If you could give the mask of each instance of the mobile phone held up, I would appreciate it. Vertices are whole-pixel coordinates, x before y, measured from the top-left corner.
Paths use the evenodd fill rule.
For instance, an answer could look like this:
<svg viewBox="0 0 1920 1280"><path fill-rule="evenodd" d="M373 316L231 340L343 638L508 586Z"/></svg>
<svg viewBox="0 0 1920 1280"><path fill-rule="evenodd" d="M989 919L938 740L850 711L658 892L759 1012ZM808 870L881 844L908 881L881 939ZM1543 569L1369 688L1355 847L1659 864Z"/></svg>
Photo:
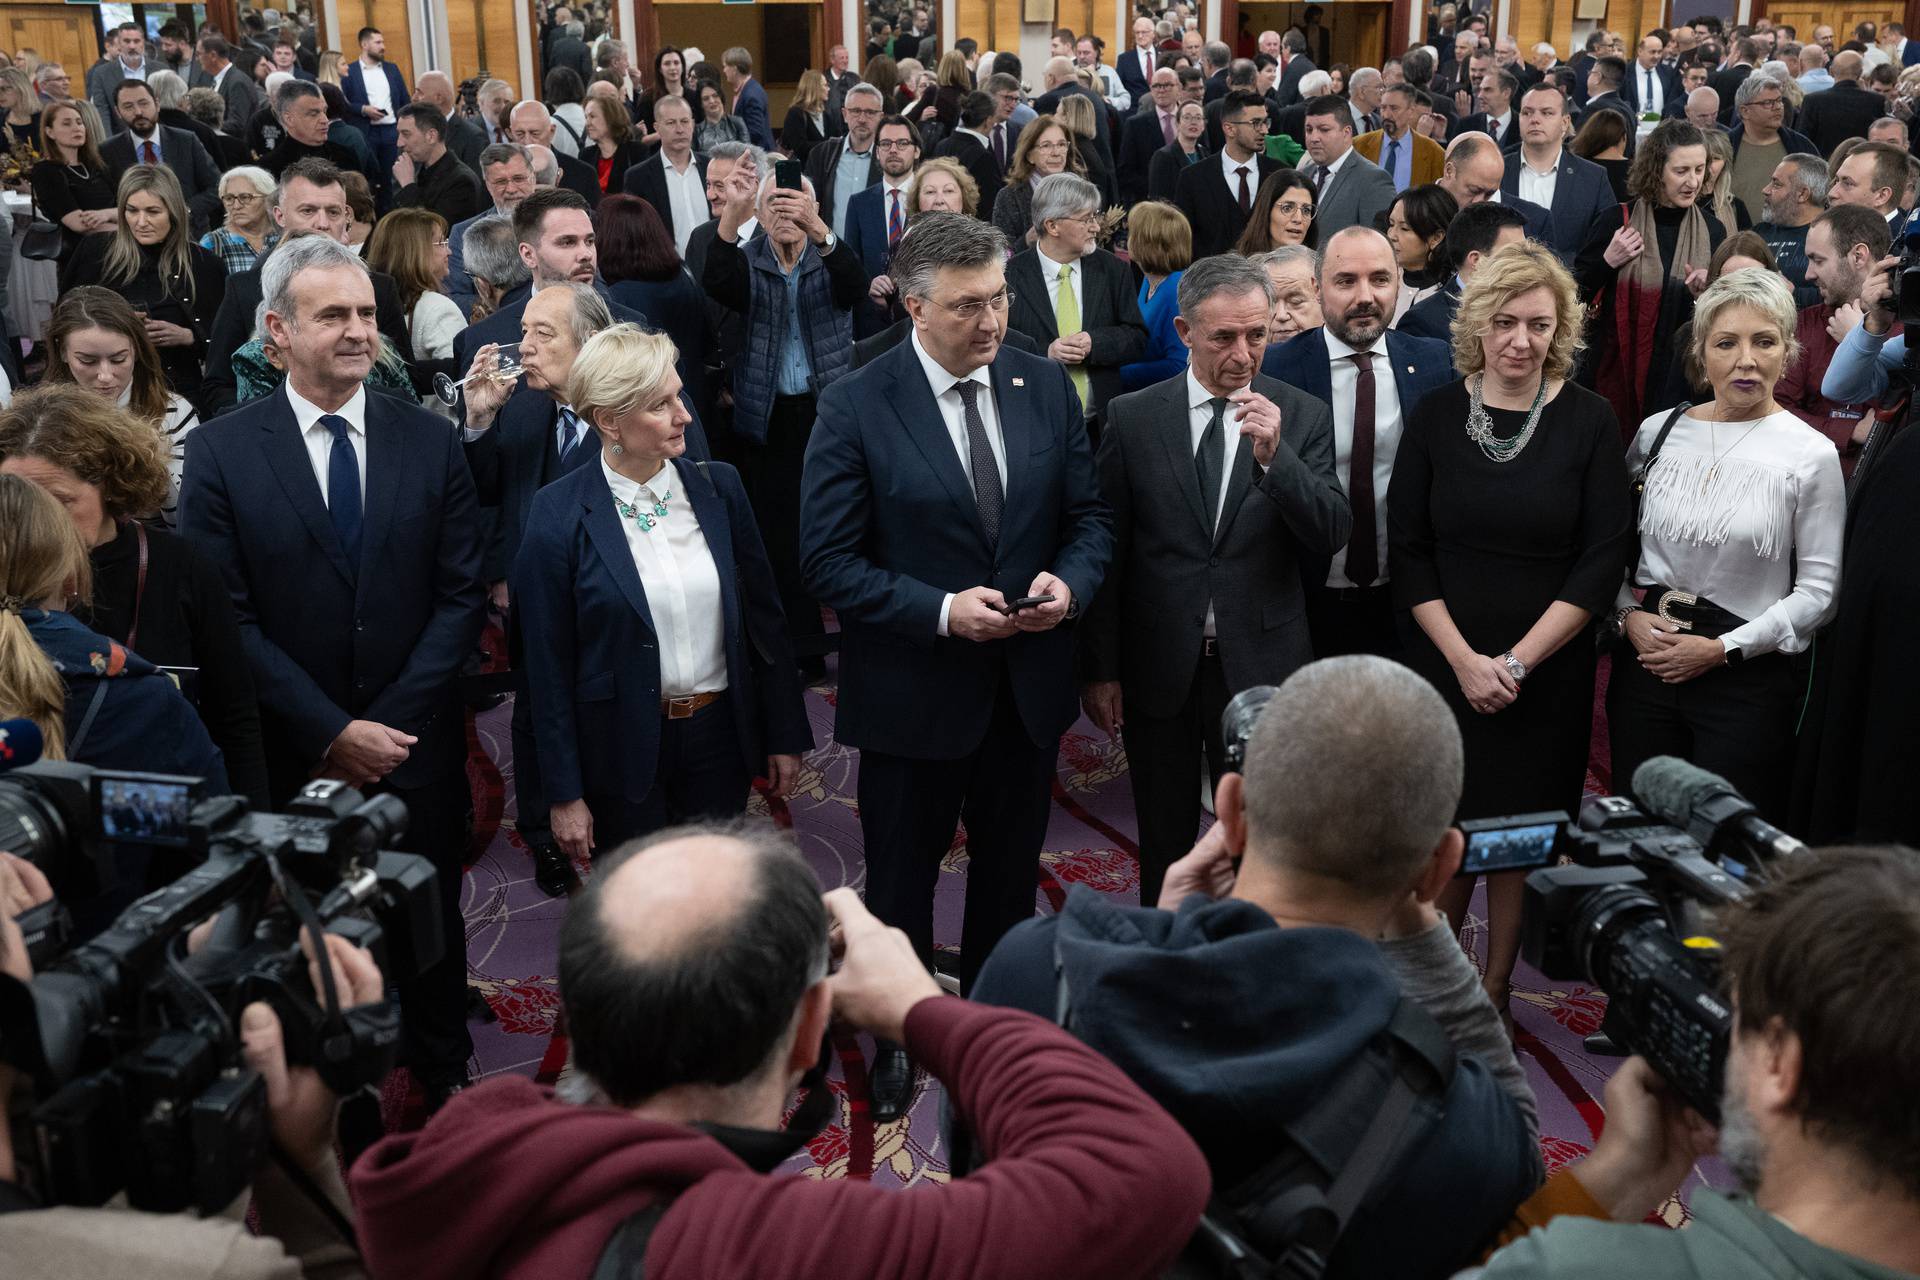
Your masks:
<svg viewBox="0 0 1920 1280"><path fill-rule="evenodd" d="M774 167L776 188L782 190L803 191L801 162L797 160L783 159L776 162Z"/></svg>
<svg viewBox="0 0 1920 1280"><path fill-rule="evenodd" d="M1003 612L1010 616L1015 613L1049 603L1053 602L1056 597L1050 594L1034 596L1021 597L1007 603L1003 608Z"/></svg>

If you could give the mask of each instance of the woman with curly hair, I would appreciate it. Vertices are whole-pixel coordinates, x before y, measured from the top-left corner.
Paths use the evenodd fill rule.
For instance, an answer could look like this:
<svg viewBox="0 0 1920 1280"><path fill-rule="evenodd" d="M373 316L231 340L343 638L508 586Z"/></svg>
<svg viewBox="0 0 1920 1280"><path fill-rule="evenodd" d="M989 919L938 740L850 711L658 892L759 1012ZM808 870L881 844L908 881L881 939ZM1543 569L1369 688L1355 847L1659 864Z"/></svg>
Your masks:
<svg viewBox="0 0 1920 1280"><path fill-rule="evenodd" d="M1575 282L1548 247L1529 241L1497 251L1479 265L1464 291L1452 328L1453 364L1465 377L1430 393L1406 419L1388 493L1388 525L1394 594L1409 664L1428 677L1456 713L1466 751L1465 781L1459 818L1574 809L1581 798L1591 733L1596 651L1581 639L1595 616L1609 609L1632 545L1631 508L1618 424L1606 400L1570 381L1582 335L1583 312ZM1490 876L1486 989L1504 1013L1518 946L1524 876L1518 872ZM1472 879L1456 878L1440 902L1450 921L1463 922Z"/></svg>

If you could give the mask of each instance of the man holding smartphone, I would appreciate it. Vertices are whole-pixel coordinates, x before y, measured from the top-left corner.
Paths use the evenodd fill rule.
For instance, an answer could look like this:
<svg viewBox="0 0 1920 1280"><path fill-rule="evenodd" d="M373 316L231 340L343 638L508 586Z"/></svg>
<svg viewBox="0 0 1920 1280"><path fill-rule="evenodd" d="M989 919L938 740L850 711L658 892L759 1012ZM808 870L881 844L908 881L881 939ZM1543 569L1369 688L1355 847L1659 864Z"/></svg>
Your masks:
<svg viewBox="0 0 1920 1280"><path fill-rule="evenodd" d="M924 958L933 952L933 895L958 822L965 819L969 855L960 970L964 992L1001 935L1034 912L1036 873L1060 737L1076 717L1071 630L1062 627L1098 589L1112 552L1111 522L1097 484L1081 406L1062 365L1002 346L1008 318L1004 238L996 228L962 214L929 213L898 246L891 271L911 321L911 338L825 390L805 460L801 508L801 563L810 591L838 614L842 640L836 738L861 750L858 796L867 859L865 897L876 916L904 930ZM895 1119L911 1104L913 1069L900 1045L882 1045L871 1077L875 1120Z"/></svg>

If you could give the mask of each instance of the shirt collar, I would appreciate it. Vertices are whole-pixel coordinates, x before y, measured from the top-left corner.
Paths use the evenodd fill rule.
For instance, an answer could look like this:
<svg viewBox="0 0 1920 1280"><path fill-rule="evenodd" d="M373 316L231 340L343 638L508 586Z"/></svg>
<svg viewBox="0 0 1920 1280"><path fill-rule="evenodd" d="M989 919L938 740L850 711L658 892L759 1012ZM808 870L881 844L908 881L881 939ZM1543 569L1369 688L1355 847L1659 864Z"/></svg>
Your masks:
<svg viewBox="0 0 1920 1280"><path fill-rule="evenodd" d="M303 435L313 428L320 418L327 415L327 411L309 401L294 390L292 383L290 379L283 383L298 426ZM346 420L353 435L365 438L366 391L364 385L356 388L352 397L332 414Z"/></svg>
<svg viewBox="0 0 1920 1280"><path fill-rule="evenodd" d="M1380 355L1384 354L1384 332L1372 347L1363 350L1349 345L1334 335L1330 328L1322 327L1323 338L1328 348L1331 361L1337 361L1361 354Z"/></svg>
<svg viewBox="0 0 1920 1280"><path fill-rule="evenodd" d="M916 330L910 336L911 346L920 363L934 396L938 400L963 380L975 383L991 392L991 382L986 365L972 371L963 378L957 377L948 371L926 351Z"/></svg>
<svg viewBox="0 0 1920 1280"><path fill-rule="evenodd" d="M1055 288L1062 265L1078 266L1083 259L1070 264L1063 264L1056 261L1043 251L1036 248L1036 256L1043 280L1049 289Z"/></svg>
<svg viewBox="0 0 1920 1280"><path fill-rule="evenodd" d="M1520 160L1522 165L1537 176L1546 176L1556 173L1563 155L1563 148L1556 148L1554 155L1546 168L1535 168L1526 157L1524 150L1520 152Z"/></svg>
<svg viewBox="0 0 1920 1280"><path fill-rule="evenodd" d="M1336 176L1353 153L1353 149L1350 145L1338 158L1325 166L1325 171L1328 177Z"/></svg>
<svg viewBox="0 0 1920 1280"><path fill-rule="evenodd" d="M1187 403L1190 411L1210 405L1215 396L1200 383L1189 365L1185 375L1187 394Z"/></svg>
<svg viewBox="0 0 1920 1280"><path fill-rule="evenodd" d="M671 488L670 462L662 460L660 468L646 482L636 482L616 472L611 465L606 452L602 451L600 458L600 467L613 495L630 506L638 506L640 494L644 491L650 503Z"/></svg>

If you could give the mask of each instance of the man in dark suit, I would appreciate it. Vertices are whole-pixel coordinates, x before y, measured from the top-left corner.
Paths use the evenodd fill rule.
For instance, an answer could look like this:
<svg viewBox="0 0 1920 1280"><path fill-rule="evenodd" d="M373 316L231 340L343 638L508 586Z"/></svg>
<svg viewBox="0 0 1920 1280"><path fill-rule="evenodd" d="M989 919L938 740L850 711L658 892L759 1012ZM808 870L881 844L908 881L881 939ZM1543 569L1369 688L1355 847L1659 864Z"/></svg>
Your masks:
<svg viewBox="0 0 1920 1280"><path fill-rule="evenodd" d="M1450 144L1438 185L1450 194L1460 209L1491 200L1502 204L1521 215L1526 224L1528 237L1551 243L1554 232L1551 214L1546 208L1515 196L1507 196L1502 189L1506 161L1487 134L1464 133Z"/></svg>
<svg viewBox="0 0 1920 1280"><path fill-rule="evenodd" d="M655 126L660 138L660 152L629 167L623 180L624 193L643 198L653 207L683 256L689 237L710 211L705 192L709 160L692 149L694 130L691 108L682 97L665 97L655 106ZM676 192L680 198L680 217L675 216Z"/></svg>
<svg viewBox="0 0 1920 1280"><path fill-rule="evenodd" d="M477 121L458 110L455 89L450 77L442 71L428 71L419 76L415 83L414 97L416 101L431 103L447 120L445 143L448 150L478 178L483 177L480 154L489 144L488 132Z"/></svg>
<svg viewBox="0 0 1920 1280"><path fill-rule="evenodd" d="M592 74L592 56L584 39L585 23L572 19L558 29L546 48L547 72L562 67L572 70L581 77L582 85L590 81Z"/></svg>
<svg viewBox="0 0 1920 1280"><path fill-rule="evenodd" d="M1588 94L1585 104L1576 116L1576 130L1597 110L1612 110L1621 118L1626 127L1625 152L1630 159L1636 151L1637 119L1635 111L1620 92L1626 78L1627 65L1623 59L1608 56L1596 59L1586 81Z"/></svg>
<svg viewBox="0 0 1920 1280"><path fill-rule="evenodd" d="M1064 57L1056 57L1049 60L1044 69L1047 91L1034 101L1033 107L1037 114L1052 114L1067 95L1076 95L1086 98L1093 106L1096 131L1096 144L1111 167L1114 152L1105 100L1078 82L1072 61Z"/></svg>
<svg viewBox="0 0 1920 1280"><path fill-rule="evenodd" d="M1488 201L1462 208L1449 224L1445 245L1454 272L1439 290L1413 305L1396 326L1398 333L1451 343L1452 326L1463 292L1484 259L1508 245L1522 243L1526 238L1526 218L1510 207Z"/></svg>
<svg viewBox="0 0 1920 1280"><path fill-rule="evenodd" d="M1796 123L1798 131L1810 138L1821 156L1828 157L1845 138L1866 136L1874 121L1887 113L1887 99L1860 84L1863 62L1860 54L1844 51L1834 57L1831 65L1835 81L1833 87L1806 96Z"/></svg>
<svg viewBox="0 0 1920 1280"><path fill-rule="evenodd" d="M140 24L130 22L119 25L109 36L105 57L88 70L85 77L86 95L108 130L118 132L121 126L117 111L115 95L118 85L130 79L143 83L147 75L164 68L159 62L145 58L145 36Z"/></svg>
<svg viewBox="0 0 1920 1280"><path fill-rule="evenodd" d="M1035 189L1032 211L1036 245L1009 260L1004 276L1014 297L1007 325L1030 336L1049 358L1065 364L1088 418L1099 418L1110 399L1120 391L1120 366L1144 358L1147 335L1130 269L1110 252L1098 248L1090 220L1098 215L1099 189L1086 180L1064 172L1042 180Z"/></svg>
<svg viewBox="0 0 1920 1280"><path fill-rule="evenodd" d="M995 113L995 102L989 94L975 90L962 99L959 127L936 148L936 155L953 158L966 168L980 192L975 216L990 222L992 206L1004 184L984 132Z"/></svg>
<svg viewBox="0 0 1920 1280"><path fill-rule="evenodd" d="M220 173L211 156L192 133L160 125L155 97L144 81L124 78L115 89L115 108L123 129L100 144L100 153L115 181L136 164L165 165L178 179L197 237L225 219L219 192Z"/></svg>
<svg viewBox="0 0 1920 1280"><path fill-rule="evenodd" d="M1272 311L1272 285L1263 269L1235 255L1198 260L1183 274L1177 330L1192 354L1188 372L1112 401L1096 459L1102 493L1113 513L1115 551L1112 567L1088 614L1082 639L1083 705L1097 726L1114 738L1124 732L1139 833L1142 904L1157 904L1165 869L1193 847L1200 815L1198 766L1203 754L1215 783L1226 767L1219 723L1228 700L1251 685L1279 684L1313 657L1303 613L1302 559L1321 564L1350 540L1351 511L1335 477L1332 415L1327 405L1258 372Z"/></svg>
<svg viewBox="0 0 1920 1280"><path fill-rule="evenodd" d="M842 111L847 127L844 136L830 138L811 149L803 165L803 174L813 186L823 219L836 228L836 234L844 234L844 225L835 215L856 192L865 190L881 180L882 168L874 142L886 109L884 97L869 85L850 91ZM844 178L851 175L856 181L851 191L844 190ZM867 161L862 168L859 158L864 155Z"/></svg>
<svg viewBox="0 0 1920 1280"><path fill-rule="evenodd" d="M181 506L182 530L226 576L259 700L272 797L280 805L316 775L396 795L411 815L402 847L430 858L436 867L444 952L418 976L402 975L403 1057L433 1108L467 1083L466 966L460 884L467 835L466 728L456 680L481 631L483 599L474 490L457 441L433 414L363 387L378 349L373 290L365 263L351 249L320 235L284 244L268 262L267 331L287 362L287 381L274 393L189 434Z"/></svg>
<svg viewBox="0 0 1920 1280"><path fill-rule="evenodd" d="M493 144L483 151L479 169L489 202L477 215L452 225L449 231L449 267L444 289L465 314L470 316L476 297L476 290L466 262L466 239L468 231L482 218L498 217L510 222L514 208L534 190L532 159L527 149L516 144Z"/></svg>
<svg viewBox="0 0 1920 1280"><path fill-rule="evenodd" d="M1116 58L1115 71L1136 105L1148 94L1153 75L1162 63L1155 42L1155 23L1152 18L1141 16L1134 20L1131 30L1133 45Z"/></svg>
<svg viewBox="0 0 1920 1280"><path fill-rule="evenodd" d="M1663 116L1676 100L1684 98L1679 72L1662 61L1664 47L1659 36L1650 34L1642 38L1621 94L1637 116L1651 112Z"/></svg>
<svg viewBox="0 0 1920 1280"><path fill-rule="evenodd" d="M836 739L860 751L859 812L867 858L865 898L877 917L905 931L923 957L932 957L934 889L958 821L964 816L970 847L960 970L967 990L999 937L1034 911L1034 883L1060 736L1075 720L1072 631L1059 626L1094 597L1111 556L1112 524L1100 497L1082 412L1062 365L1002 348L1005 242L997 228L960 215L936 213L921 218L894 261L914 331L910 341L826 387L804 465L801 546L807 586L839 616L842 633ZM912 1100L912 1068L898 1044L882 1044L871 1078L876 1121L896 1118Z"/></svg>
<svg viewBox="0 0 1920 1280"><path fill-rule="evenodd" d="M910 212L908 196L922 144L917 129L902 116L884 117L874 144L883 175L880 181L853 196L847 203L845 240L870 281L887 274L892 248L904 232ZM868 296L854 310L855 337L864 338L880 332L887 324L888 309Z"/></svg>
<svg viewBox="0 0 1920 1280"><path fill-rule="evenodd" d="M1233 94L1221 121L1226 132L1225 144L1218 157L1209 157L1183 168L1175 184L1174 201L1191 224L1194 259L1229 251L1242 233L1255 195L1266 176L1281 165L1264 154L1267 115L1265 104L1256 93Z"/></svg>
<svg viewBox="0 0 1920 1280"><path fill-rule="evenodd" d="M1149 92L1149 100L1123 123L1116 175L1122 202L1129 207L1148 197L1150 171L1154 154L1173 141L1175 116L1180 100L1178 74L1173 68L1164 66L1155 70Z"/></svg>
<svg viewBox="0 0 1920 1280"><path fill-rule="evenodd" d="M1377 218L1388 211L1396 195L1392 178L1354 149L1352 119L1342 99L1325 94L1308 102L1305 126L1305 146L1309 162L1299 169L1316 191L1315 227L1320 238L1349 226L1374 226Z"/></svg>
<svg viewBox="0 0 1920 1280"><path fill-rule="evenodd" d="M764 150L773 150L775 142L770 123L770 108L766 91L752 75L753 65L751 53L743 47L736 46L726 50L722 59L722 74L732 105L732 113L740 117L747 128L750 141Z"/></svg>
<svg viewBox="0 0 1920 1280"><path fill-rule="evenodd" d="M1732 54L1726 66L1710 75L1707 85L1716 91L1722 103L1721 120L1722 125L1730 125L1733 119L1734 96L1741 83L1751 75L1762 59L1759 43L1749 35L1733 41ZM1834 73L1836 82L1842 78L1836 66Z"/></svg>
<svg viewBox="0 0 1920 1280"><path fill-rule="evenodd" d="M146 82L159 105L157 120L163 126L192 133L201 143L215 163L216 169L223 172L221 142L223 137L213 129L194 119L183 109L188 86L179 74L157 72Z"/></svg>
<svg viewBox="0 0 1920 1280"><path fill-rule="evenodd" d="M338 168L320 159L294 161L283 173L269 209L284 242L309 233L343 242L351 218ZM210 333L203 385L209 415L234 403L237 394L232 354L254 336L257 306L263 299L262 271L274 251L268 251L251 271L230 276ZM403 353L410 351L406 316L400 306L394 280L385 273L371 272L378 330Z"/></svg>
<svg viewBox="0 0 1920 1280"><path fill-rule="evenodd" d="M341 89L353 114L351 122L361 128L374 154L379 175L375 184L377 190L386 185L398 153L397 126L398 114L410 101L401 72L385 60L384 35L377 29L369 26L360 29L357 36L360 56L341 67Z"/></svg>
<svg viewBox="0 0 1920 1280"><path fill-rule="evenodd" d="M489 205L480 178L453 155L445 144L449 126L446 117L430 103L417 101L399 111L398 140L401 154L389 174L396 188L391 197L394 208L418 207L437 212L451 225L483 212Z"/></svg>
<svg viewBox="0 0 1920 1280"><path fill-rule="evenodd" d="M1292 105L1300 99L1299 84L1304 76L1317 68L1309 53L1304 35L1298 29L1290 28L1282 37L1282 47L1286 54L1285 63L1273 92L1276 106L1284 108Z"/></svg>
<svg viewBox="0 0 1920 1280"><path fill-rule="evenodd" d="M1334 234L1324 247L1318 269L1324 324L1266 352L1261 371L1332 406L1336 473L1352 505L1351 540L1326 563L1314 565L1307 591L1307 614L1314 657L1363 652L1395 657L1400 651L1388 578L1386 522L1387 489L1405 419L1426 394L1454 378L1448 345L1389 331L1401 275L1390 243L1372 228L1352 227Z"/></svg>
<svg viewBox="0 0 1920 1280"><path fill-rule="evenodd" d="M265 104L264 93L248 74L231 60L231 50L226 40L216 33L203 36L198 45L200 67L208 78L207 83L218 91L226 105L222 128L228 135L243 135L254 116Z"/></svg>
<svg viewBox="0 0 1920 1280"><path fill-rule="evenodd" d="M559 186L573 191L587 201L589 208L597 208L602 192L594 166L564 154L551 146L557 124L545 105L534 101L522 101L513 108L509 117L509 130L512 141L524 146L541 145L551 150L559 173Z"/></svg>
<svg viewBox="0 0 1920 1280"><path fill-rule="evenodd" d="M1491 137L1502 151L1518 148L1522 139L1515 98L1519 91L1519 81L1513 73L1493 68L1483 76L1475 93L1480 110L1460 121L1460 132L1478 132Z"/></svg>
<svg viewBox="0 0 1920 1280"><path fill-rule="evenodd" d="M1566 98L1549 82L1525 91L1520 106L1521 148L1504 156L1500 186L1503 204L1521 199L1527 192L1548 197L1551 232L1548 241L1563 260L1570 263L1584 246L1591 227L1599 218L1618 215L1618 206L1607 174L1599 165L1573 154L1565 146Z"/></svg>

